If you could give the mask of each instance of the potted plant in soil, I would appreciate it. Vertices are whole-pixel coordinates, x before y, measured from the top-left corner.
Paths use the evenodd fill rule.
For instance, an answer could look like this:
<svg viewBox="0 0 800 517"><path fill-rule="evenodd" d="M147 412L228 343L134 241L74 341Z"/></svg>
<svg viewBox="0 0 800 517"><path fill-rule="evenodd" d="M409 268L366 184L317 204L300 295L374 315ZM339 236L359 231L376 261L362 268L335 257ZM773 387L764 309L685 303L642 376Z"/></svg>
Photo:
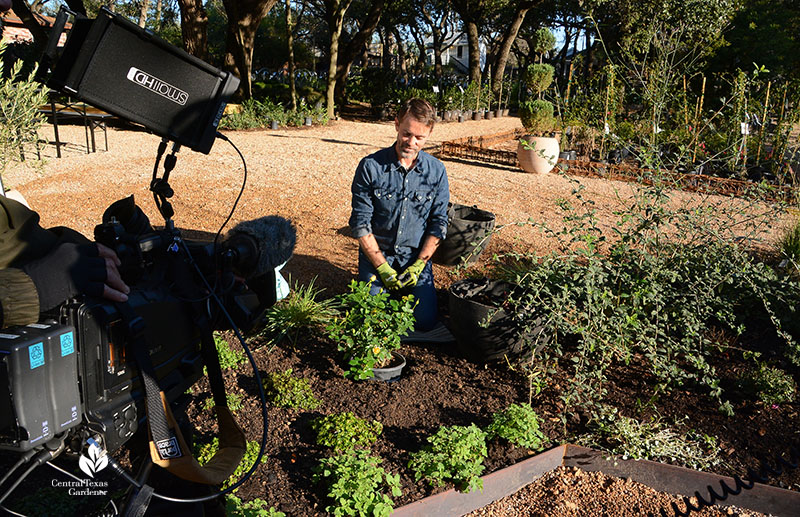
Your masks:
<svg viewBox="0 0 800 517"><path fill-rule="evenodd" d="M520 119L528 134L521 138L517 151L518 158L521 166L526 172L546 173L551 171L556 165L559 153L559 142L553 135L556 124L556 120L552 103L541 98L541 94L552 84L554 69L550 64L533 64L527 68L525 81L526 85L538 98L531 97L520 105Z"/></svg>
<svg viewBox="0 0 800 517"><path fill-rule="evenodd" d="M416 303L412 295L403 296L399 299L392 298L386 290L374 295L370 294L370 282L358 282L354 280L349 287L349 291L336 297L339 313L326 328L329 337L337 343L338 350L342 351L349 366L344 376L357 380L375 378L382 380L392 380L399 377L406 359L396 351L401 346L401 337L405 337L415 324L413 312Z"/></svg>

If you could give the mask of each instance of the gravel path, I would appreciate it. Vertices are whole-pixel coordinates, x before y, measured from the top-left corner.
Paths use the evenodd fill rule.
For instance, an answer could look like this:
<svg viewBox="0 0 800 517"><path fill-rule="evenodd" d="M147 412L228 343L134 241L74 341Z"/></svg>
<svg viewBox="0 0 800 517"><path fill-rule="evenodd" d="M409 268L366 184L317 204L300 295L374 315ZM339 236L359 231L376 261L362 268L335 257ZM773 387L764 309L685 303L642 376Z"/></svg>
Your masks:
<svg viewBox="0 0 800 517"><path fill-rule="evenodd" d="M357 243L346 235L350 204L349 188L355 168L362 157L394 142L395 132L392 122L370 123L340 120L321 127L226 132L246 158L248 170L247 187L231 223L276 213L294 220L298 230L298 248L286 269L296 280L305 283L317 276L317 285L339 293L355 269ZM58 160L53 145L45 147L46 164L38 171L27 162L10 168L4 176L5 183L21 191L40 214L45 226L67 225L90 236L108 204L132 193L155 225L163 224L148 191L159 138L143 132L108 128L109 151L86 154L83 127L61 125L61 141L71 142ZM446 161L453 201L477 206L495 213L498 225L531 220L559 227L561 219L555 200L569 197L573 186L563 176L526 174L515 168ZM179 228L215 233L226 218L239 191L243 177L240 157L226 142L218 139L209 155L184 150L179 153L177 165L170 178L174 194L175 222ZM520 127L519 118L506 117L489 120L437 124L428 143L434 146L446 140L468 136L498 133ZM582 177L586 197L593 200L602 225L610 226L614 211L631 192L630 184ZM548 250L552 243L531 227L511 227L494 239L490 250L520 242L539 253ZM436 279L440 287L450 282L439 268ZM52 126L42 127L41 137L52 140ZM98 147L103 149L101 132L97 132Z"/></svg>

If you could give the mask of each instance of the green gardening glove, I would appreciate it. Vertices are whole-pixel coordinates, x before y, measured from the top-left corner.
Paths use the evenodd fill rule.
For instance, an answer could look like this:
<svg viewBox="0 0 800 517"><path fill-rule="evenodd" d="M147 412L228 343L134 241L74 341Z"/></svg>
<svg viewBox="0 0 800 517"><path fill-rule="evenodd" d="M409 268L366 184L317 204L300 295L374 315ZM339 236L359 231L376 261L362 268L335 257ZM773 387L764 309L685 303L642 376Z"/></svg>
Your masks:
<svg viewBox="0 0 800 517"><path fill-rule="evenodd" d="M415 286L426 264L426 262L418 258L414 263L405 270L399 277L400 287L404 288L413 287Z"/></svg>
<svg viewBox="0 0 800 517"><path fill-rule="evenodd" d="M382 282L385 287L389 290L398 290L401 286L400 281L399 283L397 272L387 263L389 262L385 262L376 268L379 274Z"/></svg>

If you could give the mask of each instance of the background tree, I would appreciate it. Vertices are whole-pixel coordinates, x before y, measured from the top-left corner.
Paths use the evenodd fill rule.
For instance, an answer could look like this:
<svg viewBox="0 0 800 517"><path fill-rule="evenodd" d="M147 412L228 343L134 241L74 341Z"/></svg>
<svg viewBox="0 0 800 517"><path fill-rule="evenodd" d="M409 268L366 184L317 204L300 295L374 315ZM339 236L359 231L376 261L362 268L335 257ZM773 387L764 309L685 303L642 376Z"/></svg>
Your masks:
<svg viewBox="0 0 800 517"><path fill-rule="evenodd" d="M239 95L244 98L252 98L252 59L256 33L261 22L272 7L276 4L277 0L222 0L227 17L226 52L225 63L226 67L235 71L240 80Z"/></svg>

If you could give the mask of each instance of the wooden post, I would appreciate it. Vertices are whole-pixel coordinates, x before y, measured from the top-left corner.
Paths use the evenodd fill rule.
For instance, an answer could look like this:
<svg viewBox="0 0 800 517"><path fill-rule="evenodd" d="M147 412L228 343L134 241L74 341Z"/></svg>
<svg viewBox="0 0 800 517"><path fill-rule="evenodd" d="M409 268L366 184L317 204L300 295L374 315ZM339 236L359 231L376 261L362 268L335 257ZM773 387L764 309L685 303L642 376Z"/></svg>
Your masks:
<svg viewBox="0 0 800 517"><path fill-rule="evenodd" d="M573 62L571 59L570 63L567 82L565 98L565 106L568 106L569 102L570 91L572 75L573 73Z"/></svg>
<svg viewBox="0 0 800 517"><path fill-rule="evenodd" d="M604 117L604 125L602 131L601 143L600 148L600 155L602 160L604 152L604 146L606 134L605 130L607 126L608 122L608 113L610 93L613 86L613 73L609 73L608 76L606 96L605 100Z"/></svg>
<svg viewBox="0 0 800 517"><path fill-rule="evenodd" d="M706 86L706 77L704 75L703 79L700 98L698 102L697 107L695 114L694 127L694 136L693 140L694 142L694 146L692 158L692 163L694 163L696 159L697 150L699 143L699 136L700 132L699 125L699 117L703 109L704 97Z"/></svg>
<svg viewBox="0 0 800 517"><path fill-rule="evenodd" d="M687 127L689 126L688 111L688 104L687 87L687 83L685 73L683 76L683 86L684 106L684 110L685 126Z"/></svg>
<svg viewBox="0 0 800 517"><path fill-rule="evenodd" d="M761 126L759 131L759 135L757 151L757 156L756 163L759 163L760 159L760 155L763 139L764 132L764 128L767 123L766 119L768 112L769 99L770 95L771 81L768 81L765 100L763 113L761 121Z"/></svg>

